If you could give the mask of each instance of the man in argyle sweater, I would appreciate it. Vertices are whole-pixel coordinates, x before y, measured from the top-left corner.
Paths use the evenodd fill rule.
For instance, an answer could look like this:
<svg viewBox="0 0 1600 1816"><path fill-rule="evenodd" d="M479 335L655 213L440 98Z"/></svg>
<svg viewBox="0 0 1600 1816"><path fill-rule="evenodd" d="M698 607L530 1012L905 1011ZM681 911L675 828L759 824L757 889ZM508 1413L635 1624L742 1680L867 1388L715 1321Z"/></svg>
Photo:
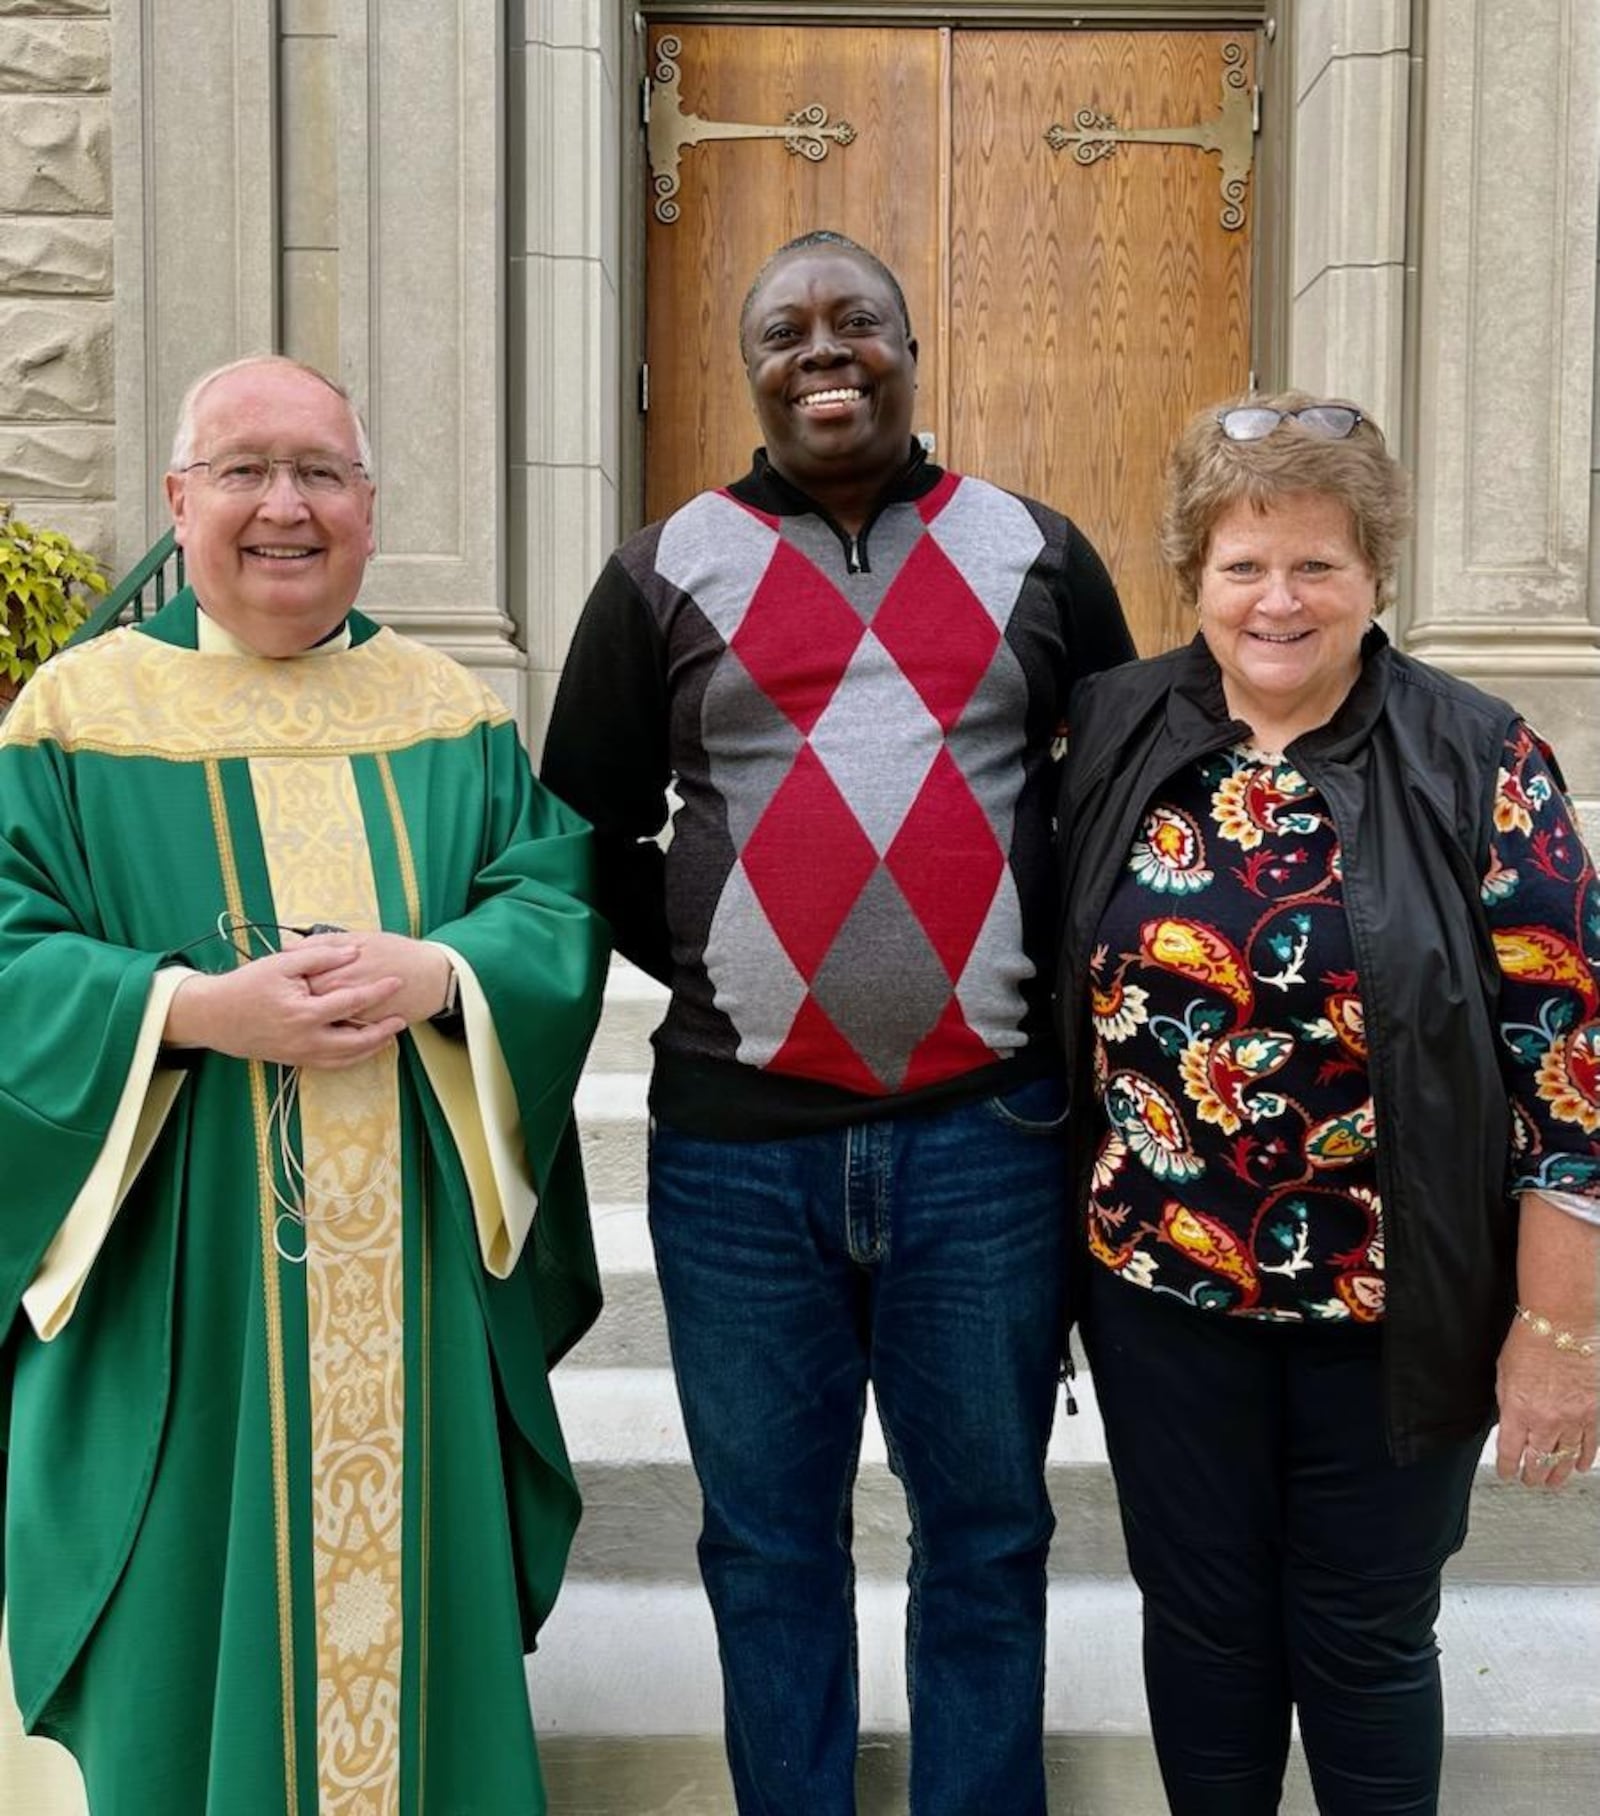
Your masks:
<svg viewBox="0 0 1600 1816"><path fill-rule="evenodd" d="M719 1631L731 1775L745 1816L850 1816L858 1732L850 1501L869 1383L912 1517L907 1653L913 1816L1046 1816L1042 1745L1046 1555L1053 1526L1043 1475L1062 1341L1066 1230L1062 1083L1047 1027L1047 963L1054 918L1051 749L1071 680L1134 654L1111 579L1081 532L1048 507L935 467L911 437L916 350L900 285L870 252L825 232L780 247L745 300L741 347L765 446L743 480L700 496L622 545L597 581L575 635L547 738L544 779L597 827L602 903L621 951L672 988L651 1086L650 1218L681 1401L705 1508L699 1560ZM679 800L664 853L669 784Z"/></svg>

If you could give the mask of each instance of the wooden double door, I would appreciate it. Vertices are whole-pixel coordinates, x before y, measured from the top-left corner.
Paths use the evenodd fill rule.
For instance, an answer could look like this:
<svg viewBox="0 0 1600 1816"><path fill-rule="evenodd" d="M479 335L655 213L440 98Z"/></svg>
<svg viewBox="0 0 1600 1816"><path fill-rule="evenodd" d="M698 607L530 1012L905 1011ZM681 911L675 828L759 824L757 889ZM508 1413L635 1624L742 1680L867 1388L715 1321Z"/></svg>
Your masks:
<svg viewBox="0 0 1600 1816"><path fill-rule="evenodd" d="M655 23L650 30L651 171L648 183L646 501L651 518L743 471L758 437L737 351L737 316L750 279L773 247L811 228L834 228L873 248L902 280L920 347L917 424L941 463L1039 498L1070 514L1093 539L1117 579L1142 651L1153 654L1191 633L1155 549L1164 459L1179 426L1195 408L1244 389L1250 368L1253 184L1249 172L1254 37L1244 32L743 26ZM1233 132L1227 151L1180 140L1106 138L1112 132L1224 133Z"/></svg>

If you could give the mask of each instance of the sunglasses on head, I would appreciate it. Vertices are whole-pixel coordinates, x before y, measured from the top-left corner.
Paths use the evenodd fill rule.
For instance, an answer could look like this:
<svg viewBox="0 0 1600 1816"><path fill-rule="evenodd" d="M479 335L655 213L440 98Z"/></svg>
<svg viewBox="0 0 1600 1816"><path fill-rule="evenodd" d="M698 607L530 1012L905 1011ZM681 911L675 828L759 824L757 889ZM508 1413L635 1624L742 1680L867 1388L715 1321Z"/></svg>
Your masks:
<svg viewBox="0 0 1600 1816"><path fill-rule="evenodd" d="M1287 418L1292 418L1312 433L1327 439L1344 439L1351 436L1364 419L1361 410L1343 404L1321 403L1283 410L1257 405L1242 405L1219 411L1217 420L1225 437L1235 441L1246 442L1267 438Z"/></svg>

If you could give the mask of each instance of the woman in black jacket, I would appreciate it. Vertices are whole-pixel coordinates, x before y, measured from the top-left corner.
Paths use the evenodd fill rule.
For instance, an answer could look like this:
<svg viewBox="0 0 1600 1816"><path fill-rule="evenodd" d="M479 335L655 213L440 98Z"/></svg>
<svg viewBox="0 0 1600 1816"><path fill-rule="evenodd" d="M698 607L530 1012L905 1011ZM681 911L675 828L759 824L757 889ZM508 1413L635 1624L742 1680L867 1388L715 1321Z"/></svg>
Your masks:
<svg viewBox="0 0 1600 1816"><path fill-rule="evenodd" d="M1600 892L1550 753L1511 707L1393 650L1373 620L1391 596L1408 489L1376 426L1356 407L1293 393L1205 412L1183 432L1172 461L1163 543L1200 628L1189 647L1089 679L1074 697L1061 820L1067 902L1059 1006L1074 1081L1074 1137L1086 1260L1079 1307L1135 1576L1144 1595L1146 1689L1169 1803L1182 1816L1246 1816L1277 1810L1293 1708L1322 1812L1367 1816L1436 1810L1443 1726L1434 1632L1442 1564L1464 1539L1473 1473L1498 1404L1498 1470L1551 1489L1595 1461L1600 1349Z"/></svg>

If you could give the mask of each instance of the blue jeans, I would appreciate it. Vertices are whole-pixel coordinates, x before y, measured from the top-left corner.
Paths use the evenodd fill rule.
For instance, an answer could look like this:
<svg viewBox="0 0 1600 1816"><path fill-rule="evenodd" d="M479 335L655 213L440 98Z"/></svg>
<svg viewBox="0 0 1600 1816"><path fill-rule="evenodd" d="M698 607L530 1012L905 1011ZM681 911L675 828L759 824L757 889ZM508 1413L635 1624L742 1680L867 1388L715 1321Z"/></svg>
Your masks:
<svg viewBox="0 0 1600 1816"><path fill-rule="evenodd" d="M1061 1084L1041 1078L1000 1098L775 1141L702 1140L657 1124L650 1159L650 1216L681 1403L705 1505L699 1562L716 1621L724 1680L727 1750L741 1816L852 1816L858 1719L851 1501L869 1380L912 1523L906 1646L913 1816L1046 1816L1042 1745L1047 1550L1054 1525L1043 1476L1062 1346L1067 1218Z"/></svg>

